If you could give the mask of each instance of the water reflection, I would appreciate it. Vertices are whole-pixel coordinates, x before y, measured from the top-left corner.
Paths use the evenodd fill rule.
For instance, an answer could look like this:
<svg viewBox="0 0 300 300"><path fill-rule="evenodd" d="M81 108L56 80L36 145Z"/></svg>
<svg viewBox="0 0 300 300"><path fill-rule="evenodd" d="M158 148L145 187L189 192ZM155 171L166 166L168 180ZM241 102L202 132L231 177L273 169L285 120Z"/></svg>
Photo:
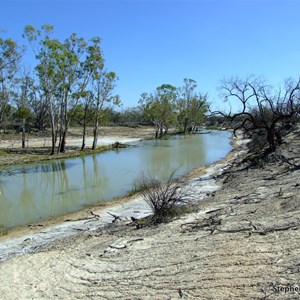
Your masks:
<svg viewBox="0 0 300 300"><path fill-rule="evenodd" d="M85 206L107 201L124 194L130 190L135 179L143 172L161 178L167 177L171 172L180 166L181 175L196 167L210 163L223 157L230 151L229 134L224 132L216 134L185 136L177 136L168 140L154 140L141 142L139 147L123 149L116 151L110 151L105 153L72 159L52 161L50 162L4 169L0 171L0 224L10 227L26 224L44 219L78 210Z"/></svg>
<svg viewBox="0 0 300 300"><path fill-rule="evenodd" d="M43 165L26 165L12 168L8 168L1 170L0 171L0 176L12 176L20 174L41 173L48 173L55 172L59 171L64 168L70 168L75 165L73 162L64 162L63 164L59 163L61 162L59 159L58 161L54 161L48 162Z"/></svg>
<svg viewBox="0 0 300 300"><path fill-rule="evenodd" d="M145 147L143 152L140 152L140 160L143 167L143 171L148 174L155 176L159 173L159 176L167 177L170 173L171 170L179 169L178 175L182 175L193 168L199 166L199 162L203 162L206 160L205 153L205 146L200 135L196 136L177 136L169 140L158 140L154 142L156 147L159 147L160 151L153 151L152 146L153 142L151 141L145 142Z"/></svg>

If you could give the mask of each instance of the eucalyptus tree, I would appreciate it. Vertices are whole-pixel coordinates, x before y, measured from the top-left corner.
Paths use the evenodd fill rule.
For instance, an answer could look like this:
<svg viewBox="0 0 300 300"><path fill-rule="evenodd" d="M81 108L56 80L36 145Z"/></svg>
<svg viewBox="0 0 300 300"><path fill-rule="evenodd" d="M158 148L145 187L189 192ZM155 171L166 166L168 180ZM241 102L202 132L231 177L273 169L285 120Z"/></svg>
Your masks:
<svg viewBox="0 0 300 300"><path fill-rule="evenodd" d="M41 95L45 100L48 105L51 127L51 132L52 144L51 155L55 154L55 147L57 135L57 121L58 117L57 115L58 111L56 101L56 97L58 93L58 89L60 84L60 79L57 75L57 66L56 62L60 51L62 47L60 42L56 39L52 39L50 35L53 33L53 25L43 25L40 31L38 30L31 25L27 25L24 30L23 36L27 38L34 52L37 63L36 70L39 82L39 88L41 91Z"/></svg>
<svg viewBox="0 0 300 300"><path fill-rule="evenodd" d="M65 152L66 139L71 119L74 115L68 112L72 106L74 112L78 103L79 95L84 91L88 82L88 73L83 70L83 61L85 60L87 43L83 38L80 38L74 33L63 42L56 39L51 38L49 34L53 32L53 26L49 25L42 26L42 30L36 30L33 26L29 25L25 27L24 34L27 37L34 49L38 63L36 67L40 88L42 92L41 98L46 99L47 107L49 111L51 125L52 145L51 155L55 153L55 149L57 137L59 141L57 152ZM39 48L35 50L34 45L38 41Z"/></svg>
<svg viewBox="0 0 300 300"><path fill-rule="evenodd" d="M139 106L135 107L127 108L119 112L114 112L115 116L114 118L115 122L117 122L121 124L135 126L144 122L145 122L144 118L144 113L141 107Z"/></svg>
<svg viewBox="0 0 300 300"><path fill-rule="evenodd" d="M116 85L116 81L118 78L115 72L108 72L105 70L99 70L100 72L95 76L93 84L94 102L94 121L93 136L93 140L92 149L96 149L98 140L100 120L103 115L103 111L106 106L110 105L115 106L113 105L120 106L120 99L118 95L113 95L112 92Z"/></svg>
<svg viewBox="0 0 300 300"><path fill-rule="evenodd" d="M94 111L93 126L93 140L92 149L96 149L98 141L99 127L104 108L109 105L120 105L120 100L118 95L113 95L113 91L116 85L118 78L115 72L109 72L105 69L104 60L100 44L102 40L98 37L94 37L96 38L91 39L91 43L87 48L87 57L85 65L85 69L89 71L91 75L90 84L89 82L88 88L92 102L92 106Z"/></svg>
<svg viewBox="0 0 300 300"><path fill-rule="evenodd" d="M30 101L29 105L31 110L33 114L33 125L36 130L41 133L44 133L46 129L50 124L49 104L45 96L42 92L38 87L39 86L35 85L34 88L36 91L36 96L31 98Z"/></svg>
<svg viewBox="0 0 300 300"><path fill-rule="evenodd" d="M13 85L15 76L19 69L22 56L24 48L20 46L12 39L4 39L0 38L0 125L3 125L5 114L9 109L8 105L12 94Z"/></svg>
<svg viewBox="0 0 300 300"><path fill-rule="evenodd" d="M59 51L56 58L57 70L57 76L60 80L60 84L58 87L58 100L60 113L59 116L59 139L58 152L65 152L65 148L67 133L71 120L74 115L69 113L69 109L71 106L74 110L78 104L78 96L85 90L87 83L88 75L82 71L82 65L81 60L84 59L87 43L83 38L79 38L73 33L64 43L60 44Z"/></svg>
<svg viewBox="0 0 300 300"><path fill-rule="evenodd" d="M93 96L91 92L85 91L78 94L77 95L78 101L79 99L79 104L75 107L71 109L71 113L72 113L74 117L74 121L81 126L82 126L82 141L81 150L84 150L86 145L86 141L87 127L92 121L94 117L94 112L92 107L93 105Z"/></svg>
<svg viewBox="0 0 300 300"><path fill-rule="evenodd" d="M33 115L31 108L31 103L36 101L36 87L33 79L29 73L24 73L21 78L19 78L14 82L16 83L15 88L15 94L14 101L16 105L16 110L15 114L16 118L20 120L21 129L22 135L22 148L25 148L26 134L26 126L28 121Z"/></svg>
<svg viewBox="0 0 300 300"><path fill-rule="evenodd" d="M171 125L175 125L177 120L176 111L177 91L176 87L169 84L164 84L156 88L155 94L143 93L139 102L144 112L145 117L154 124L155 128L155 137L157 138L167 134L169 129Z"/></svg>
<svg viewBox="0 0 300 300"><path fill-rule="evenodd" d="M204 121L205 114L208 110L208 106L207 95L202 95L196 92L197 84L195 80L185 78L183 87L179 88L179 94L180 94L177 105L178 109L178 122L179 126L185 134L188 131L193 131L197 125Z"/></svg>

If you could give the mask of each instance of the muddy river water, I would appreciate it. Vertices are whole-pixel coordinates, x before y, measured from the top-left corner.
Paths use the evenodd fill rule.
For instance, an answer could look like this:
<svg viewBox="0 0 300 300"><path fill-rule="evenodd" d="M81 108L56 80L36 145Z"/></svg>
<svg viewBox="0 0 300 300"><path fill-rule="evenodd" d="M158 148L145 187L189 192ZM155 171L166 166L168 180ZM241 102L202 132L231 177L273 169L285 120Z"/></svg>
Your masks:
<svg viewBox="0 0 300 300"><path fill-rule="evenodd" d="M0 170L0 224L6 228L42 221L48 218L66 214L79 210L85 207L101 203L124 195L133 189L135 184L141 173L158 177L162 180L167 177L171 172L179 167L177 175L183 175L195 168L212 163L225 157L232 148L230 141L231 134L224 131L211 131L187 136L174 136L166 140L149 140L139 142L128 148L108 151L103 153L81 157L11 167Z"/></svg>

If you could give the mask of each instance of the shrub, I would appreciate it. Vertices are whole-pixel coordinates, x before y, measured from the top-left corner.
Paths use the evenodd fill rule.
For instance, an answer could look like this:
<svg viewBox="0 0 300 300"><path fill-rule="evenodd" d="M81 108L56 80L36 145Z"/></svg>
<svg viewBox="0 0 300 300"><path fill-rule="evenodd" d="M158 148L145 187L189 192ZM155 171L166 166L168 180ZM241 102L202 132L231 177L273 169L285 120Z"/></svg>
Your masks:
<svg viewBox="0 0 300 300"><path fill-rule="evenodd" d="M150 222L152 224L156 224L166 222L175 216L186 211L187 209L187 204L195 198L192 191L182 179L175 178L176 170L171 173L171 174L163 184L159 179L152 176L146 176L142 175L139 181L139 189L141 192L143 199L147 202L151 209L153 213Z"/></svg>

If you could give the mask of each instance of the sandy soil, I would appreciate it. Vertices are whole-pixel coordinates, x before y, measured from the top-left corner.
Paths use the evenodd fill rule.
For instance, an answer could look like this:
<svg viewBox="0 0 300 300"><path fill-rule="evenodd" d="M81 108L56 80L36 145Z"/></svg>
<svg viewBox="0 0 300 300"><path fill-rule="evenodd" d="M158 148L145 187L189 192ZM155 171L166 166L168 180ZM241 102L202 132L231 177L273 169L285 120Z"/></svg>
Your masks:
<svg viewBox="0 0 300 300"><path fill-rule="evenodd" d="M132 127L122 126L107 126L99 128L99 144L106 144L106 136L114 142L119 139L128 138L140 138L147 137L150 135L154 136L154 131L153 127L145 126ZM51 136L45 132L45 136L41 136L30 134L26 134L26 147L34 147L51 146ZM14 134L1 134L0 139L0 148L6 149L9 148L21 148L21 134ZM67 141L67 146L81 146L82 138L82 133L80 128L76 128L71 127L68 132ZM93 133L91 128L87 128L87 147L90 147L91 145Z"/></svg>
<svg viewBox="0 0 300 300"><path fill-rule="evenodd" d="M299 261L300 193L300 131L290 133L285 139L285 142L270 162L259 168L249 168L241 162L245 153L231 161L228 169L218 176L217 183L222 187L198 202L198 211L183 216L172 222L154 227L137 229L126 217L120 222L106 227L100 226L81 231L77 234L36 249L30 253L14 256L0 263L0 294L3 299L190 299L300 299L300 265ZM194 182L202 182L211 178L196 178Z"/></svg>
<svg viewBox="0 0 300 300"><path fill-rule="evenodd" d="M116 126L112 127L108 126L106 127L100 127L99 132L99 137L98 141L99 145L104 145L111 144L117 141L121 142L122 140L127 139L131 139L135 140L151 136L151 134L154 138L154 131L153 127L141 126L137 127L137 128L121 126ZM0 137L0 148L5 149L12 149L21 148L21 136L16 134L10 134L6 135L2 134ZM30 135L26 135L26 147L40 147L51 146L51 137L48 135L42 136ZM68 134L66 147L74 146L81 146L82 140L82 134L80 128L70 128ZM87 132L86 145L87 148L92 146L92 130L88 128Z"/></svg>
<svg viewBox="0 0 300 300"><path fill-rule="evenodd" d="M66 153L62 153L51 156L49 154L51 151L51 137L46 135L42 137L39 137L35 135L28 135L26 138L26 149L21 149L21 136L14 134L0 135L0 161L0 166L4 166L16 164L20 164L52 159L63 158L81 154L80 149L82 142L82 134L80 128L70 128L66 145ZM113 127L101 127L98 139L98 147L111 145L117 142L126 144L136 142L142 139L154 137L154 131L153 127L144 126L140 126L136 128L119 126ZM93 140L91 128L89 129L86 139L86 150L91 149Z"/></svg>

